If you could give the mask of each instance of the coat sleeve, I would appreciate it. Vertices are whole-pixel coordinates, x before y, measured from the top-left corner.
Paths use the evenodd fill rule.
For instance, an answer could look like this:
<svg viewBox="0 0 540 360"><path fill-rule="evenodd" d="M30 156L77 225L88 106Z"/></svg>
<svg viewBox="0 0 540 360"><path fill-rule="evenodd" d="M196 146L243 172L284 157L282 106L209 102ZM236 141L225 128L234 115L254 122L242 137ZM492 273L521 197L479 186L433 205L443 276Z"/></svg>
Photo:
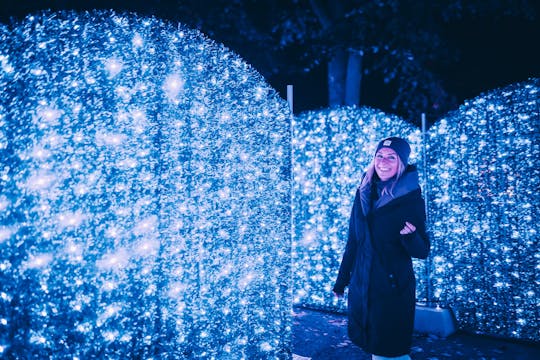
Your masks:
<svg viewBox="0 0 540 360"><path fill-rule="evenodd" d="M333 291L338 294L343 294L345 287L349 285L356 257L357 249L357 241L355 228L358 217L358 212L360 212L360 194L357 190L349 222L348 237L347 243L345 249L340 266L337 278L333 288Z"/></svg>
<svg viewBox="0 0 540 360"><path fill-rule="evenodd" d="M415 225L416 229L412 234L401 235L401 242L408 254L412 257L422 259L426 259L430 250L430 241L426 229L426 222L425 203L420 194L419 197L414 200L414 207L410 213L410 217L407 221Z"/></svg>

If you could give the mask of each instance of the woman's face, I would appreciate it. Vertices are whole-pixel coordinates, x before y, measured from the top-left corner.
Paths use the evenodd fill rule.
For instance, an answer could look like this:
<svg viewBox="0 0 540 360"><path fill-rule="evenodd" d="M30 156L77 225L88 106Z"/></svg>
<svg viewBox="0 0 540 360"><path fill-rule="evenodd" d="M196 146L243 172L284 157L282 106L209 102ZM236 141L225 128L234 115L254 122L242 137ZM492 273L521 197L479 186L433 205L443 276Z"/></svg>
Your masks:
<svg viewBox="0 0 540 360"><path fill-rule="evenodd" d="M377 174L382 181L388 180L395 176L398 170L399 158L396 152L390 148L385 148L383 147L376 153L374 162L375 166L375 170Z"/></svg>

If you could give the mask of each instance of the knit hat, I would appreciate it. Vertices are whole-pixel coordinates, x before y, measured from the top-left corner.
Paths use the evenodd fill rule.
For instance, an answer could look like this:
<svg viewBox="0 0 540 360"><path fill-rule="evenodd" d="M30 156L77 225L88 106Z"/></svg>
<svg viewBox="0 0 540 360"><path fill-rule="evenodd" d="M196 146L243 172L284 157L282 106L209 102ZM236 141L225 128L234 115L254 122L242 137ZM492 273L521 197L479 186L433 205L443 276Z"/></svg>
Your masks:
<svg viewBox="0 0 540 360"><path fill-rule="evenodd" d="M411 150L410 146L407 141L401 138L397 137L390 137L380 141L376 149L375 155L382 147L390 148L395 151L405 166L407 166L409 157Z"/></svg>

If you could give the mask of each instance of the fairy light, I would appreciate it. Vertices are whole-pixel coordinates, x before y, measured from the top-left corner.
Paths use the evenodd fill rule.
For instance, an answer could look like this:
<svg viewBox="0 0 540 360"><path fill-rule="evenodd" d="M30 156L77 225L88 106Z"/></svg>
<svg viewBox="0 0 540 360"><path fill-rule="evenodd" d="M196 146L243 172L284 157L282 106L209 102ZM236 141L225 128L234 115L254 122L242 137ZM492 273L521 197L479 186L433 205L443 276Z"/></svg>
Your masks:
<svg viewBox="0 0 540 360"><path fill-rule="evenodd" d="M460 327L475 332L503 337L524 339L536 341L540 340L538 329L538 305L540 298L538 287L539 268L538 225L537 221L540 204L538 195L540 159L539 137L540 119L539 110L540 79L533 79L484 94L464 103L456 112L436 123L429 131L430 161L429 182L432 189L430 207L432 222L434 265L431 282L434 289L434 302L453 308Z"/></svg>
<svg viewBox="0 0 540 360"><path fill-rule="evenodd" d="M89 12L82 14L63 12L33 15L9 28L0 24L0 86L4 91L0 101L0 253L2 296L0 300L0 355L10 357L106 358L289 359L291 354L290 237L290 113L287 105L259 74L226 48L211 41L198 32L152 18L109 12Z"/></svg>

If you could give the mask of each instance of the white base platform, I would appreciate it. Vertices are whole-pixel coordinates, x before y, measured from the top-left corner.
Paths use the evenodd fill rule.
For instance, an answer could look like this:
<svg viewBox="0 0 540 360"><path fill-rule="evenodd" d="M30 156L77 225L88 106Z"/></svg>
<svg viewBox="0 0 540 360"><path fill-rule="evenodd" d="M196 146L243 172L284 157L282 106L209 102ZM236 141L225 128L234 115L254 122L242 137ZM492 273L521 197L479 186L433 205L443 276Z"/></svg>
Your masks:
<svg viewBox="0 0 540 360"><path fill-rule="evenodd" d="M456 329L455 319L452 310L438 307L432 307L420 305L416 305L414 328L415 332L433 334L442 337L446 337L454 333Z"/></svg>

